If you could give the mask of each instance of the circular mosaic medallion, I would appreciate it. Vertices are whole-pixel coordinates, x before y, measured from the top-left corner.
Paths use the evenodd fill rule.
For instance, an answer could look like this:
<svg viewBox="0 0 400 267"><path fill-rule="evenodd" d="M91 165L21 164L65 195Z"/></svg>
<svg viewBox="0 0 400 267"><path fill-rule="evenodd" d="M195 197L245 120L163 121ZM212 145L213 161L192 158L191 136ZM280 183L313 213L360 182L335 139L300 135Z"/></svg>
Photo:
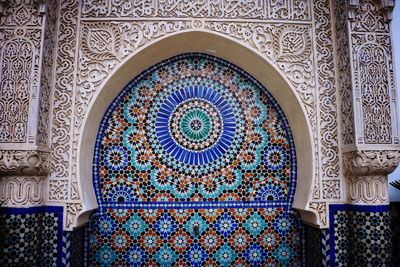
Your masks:
<svg viewBox="0 0 400 267"><path fill-rule="evenodd" d="M96 190L102 197L102 201L119 203L133 201L192 201L197 200L220 201L285 201L292 197L294 191L296 170L293 141L285 117L277 104L268 91L249 75L235 66L217 58L202 54L187 54L160 63L145 71L126 86L111 106L102 122L95 155L95 175L99 182Z"/></svg>
<svg viewBox="0 0 400 267"><path fill-rule="evenodd" d="M228 102L219 94L212 89L194 86L186 88L172 93L163 103L156 117L156 134L163 149L179 162L193 166L201 166L214 161L222 157L231 146L236 130L236 126L235 119L232 108Z"/></svg>
<svg viewBox="0 0 400 267"><path fill-rule="evenodd" d="M164 84L164 89L152 103L147 116L146 136L150 140L149 144L157 159L173 170L193 175L204 175L212 169L228 166L237 155L238 150L231 148L235 147L239 148L244 141L245 121L244 113L236 96L221 82L213 81L213 88L199 85L192 82L192 77L180 77L180 83L172 82ZM183 88L178 88L181 83Z"/></svg>

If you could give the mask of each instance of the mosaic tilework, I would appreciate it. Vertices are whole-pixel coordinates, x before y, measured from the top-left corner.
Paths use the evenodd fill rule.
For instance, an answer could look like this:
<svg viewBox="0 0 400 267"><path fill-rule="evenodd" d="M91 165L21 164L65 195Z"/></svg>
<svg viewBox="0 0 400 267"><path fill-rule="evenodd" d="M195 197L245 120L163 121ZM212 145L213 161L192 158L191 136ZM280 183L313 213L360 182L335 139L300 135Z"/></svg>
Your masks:
<svg viewBox="0 0 400 267"><path fill-rule="evenodd" d="M88 232L88 253L87 258L89 266L230 266L254 266L277 265L299 266L303 264L301 227L298 214L291 209L296 183L296 161L293 140L286 120L279 106L265 88L241 69L220 59L205 54L184 54L162 62L145 71L126 86L108 109L101 124L96 144L94 164L94 185L100 210L92 216Z"/></svg>
<svg viewBox="0 0 400 267"><path fill-rule="evenodd" d="M320 267L322 263L321 246L321 230L313 227L312 226L304 225L305 239L306 266L311 267L317 266Z"/></svg>
<svg viewBox="0 0 400 267"><path fill-rule="evenodd" d="M53 207L47 208L42 207L40 208L16 208L8 209L4 208L0 209L1 235L2 241L0 251L0 266L59 266L61 263L61 246L62 216L62 208L57 208Z"/></svg>
<svg viewBox="0 0 400 267"><path fill-rule="evenodd" d="M303 227L304 231L304 235L305 249L304 247L306 264L307 267L320 266L330 266L330 236L329 229L321 229L313 227L314 226L304 225Z"/></svg>
<svg viewBox="0 0 400 267"><path fill-rule="evenodd" d="M69 267L78 267L84 265L85 237L85 227L80 228L73 231L68 231L63 232L62 241L62 265Z"/></svg>
<svg viewBox="0 0 400 267"><path fill-rule="evenodd" d="M120 203L170 201L263 201L285 203L291 203L294 192L296 177L295 151L291 134L284 115L275 101L265 88L246 73L233 65L213 57L200 54L192 54L179 56L161 63L147 70L126 86L108 110L101 125L97 141L94 164L95 186L99 203Z"/></svg>
<svg viewBox="0 0 400 267"><path fill-rule="evenodd" d="M400 261L400 202L392 202L391 205L391 213L392 219L391 223L392 229L392 245L393 243L392 262L395 263L399 263Z"/></svg>
<svg viewBox="0 0 400 267"><path fill-rule="evenodd" d="M187 266L243 266L262 266L269 265L298 266L302 265L301 251L300 220L295 212L286 213L282 208L258 209L246 209L168 210L144 210L110 209L104 214L95 214L92 219L89 232L90 240L90 251L89 266L141 266L145 263L149 265L168 266L172 265Z"/></svg>
<svg viewBox="0 0 400 267"><path fill-rule="evenodd" d="M330 205L331 212L331 234L334 238L331 239L331 247L334 248L331 252L331 266L391 266L391 257L392 249L389 206L366 206L344 205Z"/></svg>

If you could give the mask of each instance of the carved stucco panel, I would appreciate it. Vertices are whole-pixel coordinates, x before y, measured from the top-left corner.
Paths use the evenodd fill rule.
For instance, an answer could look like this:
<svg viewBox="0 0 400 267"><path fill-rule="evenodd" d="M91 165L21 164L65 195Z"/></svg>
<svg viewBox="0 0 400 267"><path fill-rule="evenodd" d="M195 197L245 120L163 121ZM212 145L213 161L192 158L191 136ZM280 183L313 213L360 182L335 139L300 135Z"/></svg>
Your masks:
<svg viewBox="0 0 400 267"><path fill-rule="evenodd" d="M111 71L116 68L121 61L140 47L170 33L200 27L234 37L247 46L251 46L261 52L281 70L293 85L303 103L314 132L314 145L317 145L316 132L315 81L313 69L313 60L311 38L311 25L261 24L207 21L202 23L195 21L170 21L166 22L150 21L115 22L102 22L82 22L81 29L81 48L79 52L79 62L76 93L74 103L72 157L72 162L76 163L79 136L83 120L94 94ZM69 200L76 201L80 200L76 168L74 163L71 170L71 184L69 190Z"/></svg>
<svg viewBox="0 0 400 267"><path fill-rule="evenodd" d="M24 207L35 206L44 204L44 197L45 193L44 191L45 177L30 177L11 176L0 179L0 202L2 206L7 207Z"/></svg>
<svg viewBox="0 0 400 267"><path fill-rule="evenodd" d="M41 15L38 11L39 4L32 0L15 0L13 1L6 1L10 3L2 3L4 12L0 18L0 26L9 27L19 27L23 26L28 27L40 27L42 23Z"/></svg>
<svg viewBox="0 0 400 267"><path fill-rule="evenodd" d="M345 1L337 1L332 1L333 5L333 11L335 23L335 40L337 64L337 84L339 93L340 113L340 123L341 141L343 145L355 144L354 114L353 109L353 98L352 91L350 57L347 24L347 10Z"/></svg>
<svg viewBox="0 0 400 267"><path fill-rule="evenodd" d="M391 61L391 43L390 35L364 34L357 34L353 33L351 37L353 52L354 81L355 107L359 120L359 126L358 143L375 144L390 144L394 142L393 137L392 114L396 114L395 108L391 106L391 92L394 87L390 76L393 75L393 65Z"/></svg>
<svg viewBox="0 0 400 267"><path fill-rule="evenodd" d="M50 169L50 157L48 152L26 150L22 151L18 150L7 150L5 151L1 151L0 156L0 177L3 176L17 175L24 176L32 176L39 175L43 176L48 174Z"/></svg>
<svg viewBox="0 0 400 267"><path fill-rule="evenodd" d="M70 152L71 147L70 142L70 135L72 130L73 98L75 67L75 48L77 35L78 5L78 0L61 1L59 27L58 46L56 64L55 84L53 94L52 123L51 140L52 158L51 167L52 171L51 175L51 179L64 179L69 178Z"/></svg>
<svg viewBox="0 0 400 267"><path fill-rule="evenodd" d="M282 0L278 1L274 0L210 0L190 1L180 0L176 1L162 0L147 0L119 1L107 0L103 1L93 0L84 0L82 4L82 17L122 17L139 18L148 17L152 18L156 17L163 18L214 18L239 19L302 20L310 20L310 2L306 0Z"/></svg>
<svg viewBox="0 0 400 267"><path fill-rule="evenodd" d="M205 28L234 38L245 45L249 45L254 48L275 64L276 67L282 71L285 76L292 84L296 90L306 110L312 126L315 126L316 121L315 114L315 98L314 94L315 86L315 79L313 73L312 48L311 39L311 25L270 24L210 21L205 23Z"/></svg>
<svg viewBox="0 0 400 267"><path fill-rule="evenodd" d="M28 138L29 124L29 112L32 107L32 98L37 98L37 94L39 90L39 76L41 28L10 28L0 28L0 39L3 44L0 49L0 95L0 143L18 143L33 142L33 135Z"/></svg>
<svg viewBox="0 0 400 267"><path fill-rule="evenodd" d="M331 93L334 83L334 69L332 65L332 44L330 28L329 1L316 1L313 6L317 13L315 20L315 33L311 24L274 23L244 22L240 18L246 18L242 10L237 10L238 21L208 20L172 20L166 21L158 14L164 7L156 7L157 11L148 11L147 17L159 16L158 20L145 20L129 21L130 17L135 17L135 7L123 6L111 2L83 1L82 6L82 20L78 18L79 11L77 1L61 1L59 33L59 44L57 62L56 86L54 96L52 139L53 158L48 200L58 202L70 203L71 207L67 211L73 213L66 215L70 219L66 226L71 228L74 223L72 218L79 213L81 198L79 194L76 166L78 143L82 122L95 92L112 71L128 56L139 48L168 34L190 29L209 30L235 38L246 46L254 48L275 64L292 84L301 100L306 111L313 131L313 139L317 158L321 157L321 164L315 172L313 198L322 201L326 199L336 200L341 188L340 179L335 179L338 172L338 155L332 152L337 151L337 125L333 122L337 99ZM302 11L303 17L295 15L294 10L288 13L284 7L272 7L275 1L267 2L269 10L265 11L271 20L279 18L290 13L291 19L298 19L307 21L311 19L309 1L294 1ZM90 21L91 16L100 18L105 16L126 17L128 20L117 22L107 18L102 21ZM317 121L317 102L325 104L323 112L328 116L322 121ZM319 214L326 214L326 203L308 206ZM180 16L187 17L207 16L214 17L212 13L194 15L194 6ZM177 0L176 10L182 9L185 4ZM257 10L256 6L249 7L249 17ZM317 125L324 125L324 129L318 136ZM293 8L293 2L281 2L288 7ZM144 13L144 1L140 11ZM314 55L313 46L318 50ZM320 180L321 173L326 179ZM317 146L320 138L321 148ZM229 14L223 13L226 18Z"/></svg>
<svg viewBox="0 0 400 267"><path fill-rule="evenodd" d="M386 176L360 176L358 177L351 177L347 179L348 191L348 199L350 203L355 204L381 205L385 204L389 204L388 184L388 180Z"/></svg>
<svg viewBox="0 0 400 267"><path fill-rule="evenodd" d="M341 175L340 171L338 119L338 99L335 80L336 74L334 55L334 46L331 17L331 10L330 1L314 1L314 23L316 58L316 67L315 69L317 78L316 83L318 98L318 114L319 147L318 168L320 168L320 173L316 175L321 178L320 184L316 183L319 188L315 189L314 199L340 199L341 189L339 176Z"/></svg>
<svg viewBox="0 0 400 267"><path fill-rule="evenodd" d="M385 14L380 9L379 2L391 2L389 1L362 0L357 4L355 4L353 8L350 10L349 17L351 21L350 26L351 31L356 32L371 32L388 33L390 32L389 28L389 24L385 20Z"/></svg>
<svg viewBox="0 0 400 267"><path fill-rule="evenodd" d="M57 37L58 9L58 0L46 1L46 24L44 28L44 43L41 68L41 77L39 102L37 138L37 144L49 147L49 136L50 114L52 106L52 93L54 78L53 80L55 69L55 63Z"/></svg>

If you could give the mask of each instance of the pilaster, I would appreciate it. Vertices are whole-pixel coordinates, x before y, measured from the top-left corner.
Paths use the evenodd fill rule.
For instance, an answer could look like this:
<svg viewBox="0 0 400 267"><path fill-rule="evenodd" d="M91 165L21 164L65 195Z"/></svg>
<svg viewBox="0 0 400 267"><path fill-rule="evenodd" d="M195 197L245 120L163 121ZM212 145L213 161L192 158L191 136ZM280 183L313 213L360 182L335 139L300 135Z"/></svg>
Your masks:
<svg viewBox="0 0 400 267"><path fill-rule="evenodd" d="M354 0L349 0L336 3L337 8L345 12L336 17L336 31L338 43L339 68L339 75L344 74L347 79L340 79L339 88L341 92L341 116L343 137L341 146L343 155L343 167L346 184L346 204L341 212L346 219L343 224L346 229L346 236L339 236L341 232L336 229L336 224L342 224L339 217L331 216L331 226L336 235L335 240L342 238L353 245L359 252L354 252L349 249L343 252L343 246L332 246L337 254L346 254L344 258L347 262L340 263L340 257L336 259L335 265L344 263L349 265L360 264L384 265L390 262L390 245L378 240L385 240L390 234L390 221L384 218L389 217L389 203L387 175L393 171L399 163L400 153L397 119L396 93L392 55L390 19L394 1ZM375 223L377 217L381 223ZM342 31L337 27L342 24ZM386 259L382 259L381 255L385 255ZM360 220L365 223L359 224ZM340 38L343 42L339 43ZM373 245L374 249L370 250Z"/></svg>
<svg viewBox="0 0 400 267"><path fill-rule="evenodd" d="M49 124L49 112L51 108L51 94L53 82L55 47L57 34L56 30L57 22L58 2L41 0L0 1L0 37L2 45L0 49L0 190L0 199L2 206L11 207L25 207L43 205L45 193L45 180L50 171Z"/></svg>
<svg viewBox="0 0 400 267"><path fill-rule="evenodd" d="M397 122L396 92L395 87L392 54L390 20L394 1L350 0L347 4L346 31L348 35L348 64L351 70L351 86L342 89L351 92L342 96L342 107L351 106L351 113L347 114L343 112L349 109L342 109L342 122L348 116L352 116L351 123L343 124L344 131L349 131L353 134L345 139L342 145L343 151L344 172L347 182L347 200L349 204L366 205L388 205L387 175L395 169L399 160L399 140Z"/></svg>

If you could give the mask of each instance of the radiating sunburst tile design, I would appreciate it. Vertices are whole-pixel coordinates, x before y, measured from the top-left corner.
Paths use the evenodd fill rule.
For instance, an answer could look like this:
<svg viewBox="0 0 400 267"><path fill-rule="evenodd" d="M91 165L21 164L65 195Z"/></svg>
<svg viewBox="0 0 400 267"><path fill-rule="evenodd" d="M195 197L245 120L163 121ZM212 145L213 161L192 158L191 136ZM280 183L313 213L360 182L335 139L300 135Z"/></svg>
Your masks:
<svg viewBox="0 0 400 267"><path fill-rule="evenodd" d="M97 198L100 208L91 221L90 263L94 265L114 264L139 265L152 263L164 266L175 265L194 266L213 265L228 266L242 263L252 266L270 264L301 264L299 217L291 209L296 183L296 163L294 143L287 121L278 104L266 89L246 72L223 60L204 54L185 54L164 61L146 70L127 85L108 109L101 124L95 150L94 171L94 182Z"/></svg>

